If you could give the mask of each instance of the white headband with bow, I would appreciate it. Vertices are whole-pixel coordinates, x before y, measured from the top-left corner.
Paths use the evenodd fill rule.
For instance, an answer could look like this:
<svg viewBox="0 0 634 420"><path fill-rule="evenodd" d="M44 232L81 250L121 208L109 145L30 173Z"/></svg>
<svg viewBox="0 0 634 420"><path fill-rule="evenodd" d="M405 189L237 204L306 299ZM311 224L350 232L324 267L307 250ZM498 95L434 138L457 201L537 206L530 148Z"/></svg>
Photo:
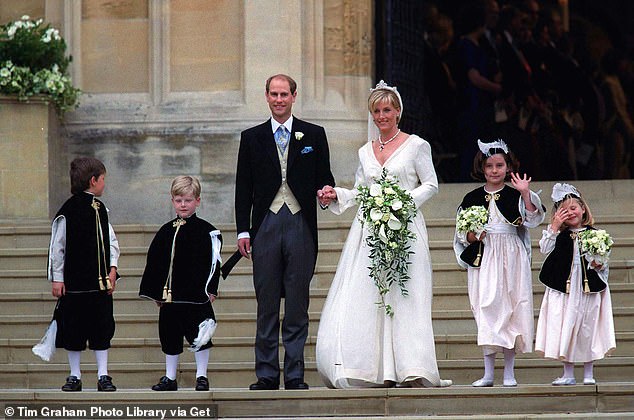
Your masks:
<svg viewBox="0 0 634 420"><path fill-rule="evenodd" d="M581 196L578 190L573 185L565 183L556 183L553 187L551 197L554 203L557 203L561 201L568 195L572 195L580 198Z"/></svg>

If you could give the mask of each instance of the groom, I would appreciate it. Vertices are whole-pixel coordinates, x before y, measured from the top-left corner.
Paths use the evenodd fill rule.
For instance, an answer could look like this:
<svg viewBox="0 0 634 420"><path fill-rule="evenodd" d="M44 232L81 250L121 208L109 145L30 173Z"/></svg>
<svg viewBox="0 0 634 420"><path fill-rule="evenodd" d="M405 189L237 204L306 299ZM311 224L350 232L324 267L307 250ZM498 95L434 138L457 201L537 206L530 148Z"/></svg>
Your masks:
<svg viewBox="0 0 634 420"><path fill-rule="evenodd" d="M265 94L272 116L268 121L242 132L237 165L235 205L239 252L242 256L253 260L253 278L257 302L257 328L255 344L255 366L257 382L249 386L251 390L279 390L280 373L278 353L279 339L279 318L281 298L284 297L284 318L282 324L282 338L285 351L284 362L285 389L309 389L304 380L304 347L308 332L309 286L316 262L317 244L316 196L321 194L321 187L335 184L330 168L329 152L325 130L321 127L301 120L292 116L292 106L297 97L296 83L290 76L279 74L267 79Z"/></svg>

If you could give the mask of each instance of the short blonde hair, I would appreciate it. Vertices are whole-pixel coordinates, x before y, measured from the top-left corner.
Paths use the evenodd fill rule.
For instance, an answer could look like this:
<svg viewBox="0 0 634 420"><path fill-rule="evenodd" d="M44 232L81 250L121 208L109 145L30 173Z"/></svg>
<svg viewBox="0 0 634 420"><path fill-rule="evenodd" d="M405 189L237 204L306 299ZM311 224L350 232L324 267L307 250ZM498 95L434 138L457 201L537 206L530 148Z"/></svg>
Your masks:
<svg viewBox="0 0 634 420"><path fill-rule="evenodd" d="M171 189L171 193L172 197L179 195L184 195L190 193L196 198L199 198L201 193L201 185L198 179L194 177L190 176L181 175L176 177L172 182Z"/></svg>
<svg viewBox="0 0 634 420"><path fill-rule="evenodd" d="M400 120L402 110L401 105L399 99L397 95L394 91L387 89L377 89L373 90L368 99L368 109L370 113L381 103L386 102L390 104L397 110L399 114L397 118L397 124Z"/></svg>
<svg viewBox="0 0 634 420"><path fill-rule="evenodd" d="M554 203L552 212L551 221L554 217L556 212L562 205L570 200L576 200L579 205L584 209L584 214L581 222L582 226L594 226L594 221L592 213L589 207L584 199L573 194L566 194L562 200L558 202Z"/></svg>

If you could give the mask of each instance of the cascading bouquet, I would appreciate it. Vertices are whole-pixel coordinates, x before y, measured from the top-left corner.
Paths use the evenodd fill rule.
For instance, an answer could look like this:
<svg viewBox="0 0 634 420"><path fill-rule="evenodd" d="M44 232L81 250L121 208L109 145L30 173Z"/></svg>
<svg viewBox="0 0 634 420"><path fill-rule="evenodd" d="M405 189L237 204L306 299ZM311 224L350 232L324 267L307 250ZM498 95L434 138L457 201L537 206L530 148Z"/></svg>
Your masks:
<svg viewBox="0 0 634 420"><path fill-rule="evenodd" d="M416 211L416 207L410 194L399 185L394 177L384 168L380 175L371 186L359 186L357 198L361 212L359 216L361 223L367 224L369 232L366 242L370 249L370 275L379 291L380 301L376 304L385 309L386 315L394 316L393 308L385 303L385 296L390 290L393 284L397 284L403 297L408 295L406 284L408 279L409 255L413 253L410 249L410 240L416 240L416 235L409 228L409 224L414 218Z"/></svg>
<svg viewBox="0 0 634 420"><path fill-rule="evenodd" d="M603 229L598 230L594 229L587 229L579 232L578 237L580 242L581 252L589 263L595 262L598 265L604 265L608 262L611 249L614 242L609 234Z"/></svg>
<svg viewBox="0 0 634 420"><path fill-rule="evenodd" d="M488 210L482 206L471 206L467 208L459 211L456 220L456 230L462 234L466 234L469 232L473 232L478 239L484 230L484 227L488 220ZM480 267L483 248L483 244L479 239L464 250L460 257L460 258L472 267Z"/></svg>

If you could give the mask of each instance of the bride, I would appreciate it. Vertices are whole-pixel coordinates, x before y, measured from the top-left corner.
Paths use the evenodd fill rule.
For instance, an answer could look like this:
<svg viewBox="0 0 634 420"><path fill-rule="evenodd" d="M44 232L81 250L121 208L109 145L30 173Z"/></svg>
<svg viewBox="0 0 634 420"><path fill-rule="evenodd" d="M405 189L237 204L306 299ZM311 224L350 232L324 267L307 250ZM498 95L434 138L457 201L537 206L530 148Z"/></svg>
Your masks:
<svg viewBox="0 0 634 420"><path fill-rule="evenodd" d="M385 305L390 305L394 316L389 316L377 303L380 299L379 293L369 273L370 258L366 238L369 230L356 217L352 224L330 289L321 316L316 345L317 368L325 384L332 388L400 386L450 386L452 381L440 379L436 358L431 314L432 298L432 273L426 226L420 206L438 192L438 184L432 161L430 145L418 136L406 134L397 128L403 108L401 97L397 90L381 81L371 93L367 102L373 124L369 124L369 142L360 148L358 153L360 163L356 173L354 189L326 186L319 194L329 202L331 211L338 215L356 204L357 185L369 186L379 177L384 168L397 179L401 187L410 193L417 209L415 217L408 228L417 236L411 243L409 279L405 284L409 294L403 297L396 286L385 295Z"/></svg>

